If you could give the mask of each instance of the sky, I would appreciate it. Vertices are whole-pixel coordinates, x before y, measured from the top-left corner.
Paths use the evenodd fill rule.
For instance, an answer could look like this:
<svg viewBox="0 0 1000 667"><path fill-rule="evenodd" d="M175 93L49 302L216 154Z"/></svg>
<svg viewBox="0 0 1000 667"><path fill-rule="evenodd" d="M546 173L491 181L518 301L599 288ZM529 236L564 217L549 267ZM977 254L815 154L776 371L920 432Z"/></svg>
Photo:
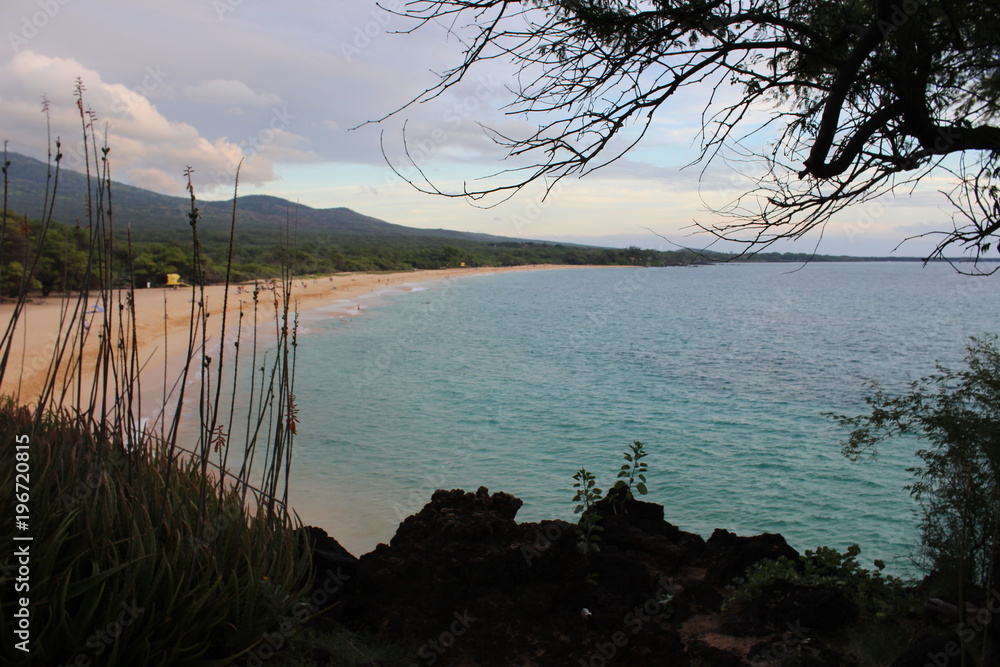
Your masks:
<svg viewBox="0 0 1000 667"><path fill-rule="evenodd" d="M523 134L538 122L502 113L512 97L506 86L517 72L502 62L472 73L467 81L433 101L410 107L382 122L377 122L438 82L438 73L460 62L463 44L442 26L430 25L407 34L414 24L365 0L198 0L4 0L0 6L0 136L9 150L45 160L50 140L42 101L47 99L52 138L62 137L65 168L82 166L81 123L74 93L78 77L84 85L84 103L108 137L113 180L171 195L185 196L185 168L192 168L195 193L203 199L230 199L233 193L235 166L242 159L239 194L270 194L316 208L344 207L391 222L421 228L444 228L542 240L666 249L681 245L705 248L710 238L691 235L694 220L708 225L721 219L710 209L722 207L747 189L747 180L722 161L685 168L698 154L701 107L706 89L677 99L656 118L642 143L616 163L582 178L564 179L546 198L542 187L530 187L492 208L475 207L464 199L422 195L392 170L390 163L411 179L419 175L404 152L404 130L410 158L435 185L449 192L511 166L504 149L489 138L482 126ZM774 249L832 254L917 256L929 249L928 241L914 240L894 248L906 237L951 224L947 201L936 189L948 186L943 180L841 213L823 232Z"/></svg>

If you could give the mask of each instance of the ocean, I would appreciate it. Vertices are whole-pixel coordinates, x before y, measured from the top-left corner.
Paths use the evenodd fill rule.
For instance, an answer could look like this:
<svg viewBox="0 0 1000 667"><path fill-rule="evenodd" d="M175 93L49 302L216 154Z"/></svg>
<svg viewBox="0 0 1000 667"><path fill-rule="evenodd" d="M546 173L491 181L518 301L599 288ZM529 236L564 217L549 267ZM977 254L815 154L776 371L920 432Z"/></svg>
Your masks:
<svg viewBox="0 0 1000 667"><path fill-rule="evenodd" d="M707 538L718 527L746 535L779 531L795 549L860 544L862 563L884 558L893 572L910 572L909 555L918 538L914 504L905 490L917 443L900 441L884 445L877 462L850 463L839 451L847 432L824 413L863 414L867 379L901 392L908 382L935 371L935 362L960 368L969 336L997 332L1000 315L997 280L962 276L942 263L818 263L805 264L733 264L698 267L577 269L493 274L391 288L368 297L350 318L341 303L303 315L294 387L300 414L290 495L304 522L322 526L358 556L391 538L399 521L420 509L438 487L506 491L524 500L518 520L573 519L573 473L583 467L595 474L602 490L613 484L629 443L640 439L648 452L648 500L664 505L666 520Z"/></svg>

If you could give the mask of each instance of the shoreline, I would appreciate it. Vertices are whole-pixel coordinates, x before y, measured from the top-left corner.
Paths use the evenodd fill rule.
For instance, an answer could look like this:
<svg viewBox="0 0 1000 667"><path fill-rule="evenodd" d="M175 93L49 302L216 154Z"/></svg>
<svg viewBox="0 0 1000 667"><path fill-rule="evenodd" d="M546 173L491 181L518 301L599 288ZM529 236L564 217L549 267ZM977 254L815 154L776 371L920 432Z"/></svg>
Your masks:
<svg viewBox="0 0 1000 667"><path fill-rule="evenodd" d="M471 275L484 275L514 271L551 270L595 267L568 265L528 265L513 267L462 268L383 273L346 273L294 279L291 292L292 308L298 308L299 315L343 302L353 302L349 308L355 307L358 299L400 285L423 283ZM138 353L143 369L141 376L147 388L153 371L160 376L179 356L183 363L191 317L192 288L171 289L163 287L135 290L136 332L139 343ZM32 403L37 399L53 349L64 305L75 303L76 295L36 297L26 304L15 332L4 383L0 393L12 395L21 403ZM209 315L209 344L218 343L219 325L213 317L221 316L226 285L212 284L204 287L205 310ZM241 304L250 305L252 300L248 293L236 294L237 284L231 284L227 308L227 336L235 331ZM258 317L255 326L271 321L279 301L267 292L261 292ZM13 303L0 303L0 318L10 319L14 308ZM85 360L93 361L94 336L89 336L85 349ZM93 372L83 372L84 385L92 379ZM93 313L88 317L95 318L101 313Z"/></svg>
<svg viewBox="0 0 1000 667"><path fill-rule="evenodd" d="M192 288L173 289L162 287L135 290L137 353L141 365L140 390L135 397L141 422L158 430L157 421L171 410L187 355L192 303ZM599 268L587 265L528 265L512 267L463 268L382 273L351 273L294 278L290 294L291 308L298 311L300 335L309 335L309 320L314 317L350 317L364 312L372 297L455 278L513 272ZM42 297L26 304L16 330L1 394L13 395L20 404L36 403L54 349L63 309L75 303L76 295ZM308 490L289 488L291 506L307 524L312 523L356 546L378 537L360 517L343 516L343 508L324 508ZM252 320L252 296L233 284L229 290L226 312L226 342L233 340L242 321L244 339L255 326L265 346L274 341L265 326L274 322L275 309L281 309L281 296L264 290L259 295L256 321ZM220 348L221 318L225 284L204 286L204 302L207 315L209 356L214 356ZM98 337L89 333L84 347L83 387L93 379ZM189 391L185 397L184 423L191 419L196 396ZM0 315L10 319L15 305L0 303ZM198 383L197 365L192 364L187 383ZM99 326L101 313L88 316ZM110 335L118 335L115 323Z"/></svg>

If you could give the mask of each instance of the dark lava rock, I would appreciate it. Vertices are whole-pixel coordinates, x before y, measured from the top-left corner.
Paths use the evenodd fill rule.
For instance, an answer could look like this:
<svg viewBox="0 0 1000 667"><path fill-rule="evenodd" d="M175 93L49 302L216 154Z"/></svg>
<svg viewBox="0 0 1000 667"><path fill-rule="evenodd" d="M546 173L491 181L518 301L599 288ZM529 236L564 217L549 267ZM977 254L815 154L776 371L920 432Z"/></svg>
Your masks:
<svg viewBox="0 0 1000 667"><path fill-rule="evenodd" d="M457 490L435 492L429 504L402 523L388 546L383 544L359 560L355 584L340 616L355 628L381 632L413 644L416 663L502 665L533 664L604 664L613 658L621 664L688 664L677 632L665 618L663 602L669 587L645 562L614 549L594 554L589 562L578 549L575 525L560 521L518 524L514 519L522 502L506 493L490 494L484 487L473 493ZM596 575L597 587L587 584L588 575Z"/></svg>
<svg viewBox="0 0 1000 667"><path fill-rule="evenodd" d="M614 531L626 526L633 529L633 534L637 532L647 536L656 536L665 538L671 544L686 552L692 553L697 552L704 546L705 541L701 536L683 531L664 519L664 509L662 505L635 499L626 500L624 489L613 488L595 505L594 510L602 516L605 531L612 529L612 539L617 538ZM609 539L606 533L604 539Z"/></svg>
<svg viewBox="0 0 1000 667"><path fill-rule="evenodd" d="M636 665L747 665L741 653L718 647L753 645L758 652L770 650L775 641L797 642L795 658L816 667L848 663L808 633L835 632L857 619L858 608L839 592L779 582L767 588L758 599L720 614L723 587L762 559L799 558L780 535L767 534L746 538L718 529L707 542L665 521L662 506L614 495L599 502L594 510L601 518L600 549L585 555L580 548L577 525L559 520L525 523L515 521L522 502L513 496L480 488L474 494L459 489L435 492L427 505L401 523L391 541L356 560L324 534L312 533L317 568L339 568L350 576L331 618L359 630L378 633L413 651L409 665ZM738 640L730 643L706 640L709 635Z"/></svg>
<svg viewBox="0 0 1000 667"><path fill-rule="evenodd" d="M351 585L356 576L359 561L334 538L330 536L321 528L313 526L305 526L298 531L300 543L305 549L307 544L311 551L314 576L313 593L323 590L333 599L340 597Z"/></svg>
<svg viewBox="0 0 1000 667"><path fill-rule="evenodd" d="M349 574L353 574L357 568L358 558L353 555L323 529L315 526L305 526L299 530L300 537L306 539L311 546L313 563L316 570L342 568Z"/></svg>
<svg viewBox="0 0 1000 667"><path fill-rule="evenodd" d="M594 512L600 516L601 536L600 548L602 554L621 554L635 561L657 578L668 578L682 566L693 562L703 555L706 541L698 535L683 531L663 519L664 514L663 505L636 500L625 500L624 490L612 489L607 496L595 505Z"/></svg>
<svg viewBox="0 0 1000 667"><path fill-rule="evenodd" d="M798 560L799 554L790 547L781 535L767 533L755 536L743 537L722 529L716 529L706 543L707 558L711 561L705 580L711 584L722 585L730 583L734 578L743 576L752 565L767 559L775 560L783 556L793 560Z"/></svg>

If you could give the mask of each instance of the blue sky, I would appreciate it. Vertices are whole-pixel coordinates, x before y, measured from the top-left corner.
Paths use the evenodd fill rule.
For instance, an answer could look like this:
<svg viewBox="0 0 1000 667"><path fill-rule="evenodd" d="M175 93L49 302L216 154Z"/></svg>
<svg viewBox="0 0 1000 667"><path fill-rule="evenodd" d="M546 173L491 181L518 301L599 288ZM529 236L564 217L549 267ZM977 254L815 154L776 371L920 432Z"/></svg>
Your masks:
<svg viewBox="0 0 1000 667"><path fill-rule="evenodd" d="M386 164L379 141L395 164L404 168L403 121L413 157L435 184L447 190L510 166L502 149L485 136L481 124L516 133L533 127L527 119L503 115L501 108L512 100L504 86L515 72L501 65L479 72L435 101L411 108L380 124L363 124L395 110L437 81L435 74L457 63L463 45L439 26L401 35L411 24L369 2L333 0L173 0L156 4L131 0L5 0L0 7L0 139L7 139L9 150L45 158L46 128L40 100L49 99L53 135L63 136L68 164L78 163L79 121L73 95L75 78L83 78L86 102L109 133L114 179L167 194L184 195L184 168L194 167L196 192L207 199L230 198L235 164L244 157L240 192L284 197L317 208L343 206L395 223L426 228L448 228L518 237L620 246L671 248L670 242L703 247L709 239L689 236L691 223L717 221L710 207L721 207L745 190L747 182L721 162L681 169L696 156L703 89L677 100L657 118L642 144L616 164L581 179L567 179L545 200L541 188L529 188L496 208L479 209L462 200L421 195L403 181ZM886 255L906 236L950 225L950 211L938 188L948 188L944 178L907 192L843 213L828 226L818 250L829 254ZM912 240L894 254L912 256L928 250L927 242ZM814 236L777 249L810 252L819 240Z"/></svg>

